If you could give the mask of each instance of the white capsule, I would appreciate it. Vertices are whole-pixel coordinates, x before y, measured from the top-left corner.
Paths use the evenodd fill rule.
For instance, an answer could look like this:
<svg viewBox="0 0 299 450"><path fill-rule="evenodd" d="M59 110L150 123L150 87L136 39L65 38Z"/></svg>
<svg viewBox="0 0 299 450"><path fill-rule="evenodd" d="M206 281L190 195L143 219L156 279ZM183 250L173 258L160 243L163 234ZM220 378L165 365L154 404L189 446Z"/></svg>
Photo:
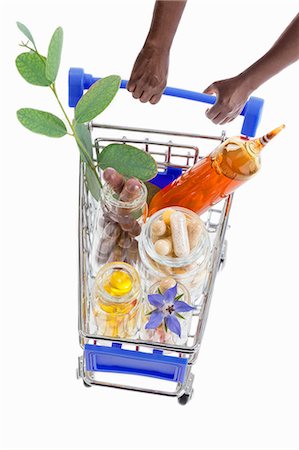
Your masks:
<svg viewBox="0 0 299 450"><path fill-rule="evenodd" d="M160 239L155 242L154 246L155 250L159 255L164 256L169 255L172 251L172 241L170 237L167 238L161 239Z"/></svg>
<svg viewBox="0 0 299 450"><path fill-rule="evenodd" d="M190 247L187 228L187 223L185 215L181 211L177 211L172 213L170 217L170 225L174 250L174 252L177 257L181 257L188 256L190 252Z"/></svg>
<svg viewBox="0 0 299 450"><path fill-rule="evenodd" d="M163 293L167 290L175 286L176 285L176 281L172 278L165 278L160 281L159 287L162 293Z"/></svg>
<svg viewBox="0 0 299 450"><path fill-rule="evenodd" d="M187 224L188 234L189 241L190 247L191 250L197 246L198 244L202 228L201 224L200 222L196 220L193 220Z"/></svg>
<svg viewBox="0 0 299 450"><path fill-rule="evenodd" d="M159 236L159 237L163 236L166 232L166 225L164 221L162 220L156 219L152 224L151 228L151 232L153 236Z"/></svg>

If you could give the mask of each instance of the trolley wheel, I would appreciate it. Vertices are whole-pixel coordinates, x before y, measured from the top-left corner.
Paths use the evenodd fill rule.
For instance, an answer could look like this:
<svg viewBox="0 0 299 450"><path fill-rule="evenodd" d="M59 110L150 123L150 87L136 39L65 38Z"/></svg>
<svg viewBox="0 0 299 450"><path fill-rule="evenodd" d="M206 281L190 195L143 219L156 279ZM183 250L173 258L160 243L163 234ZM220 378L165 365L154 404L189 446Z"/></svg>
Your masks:
<svg viewBox="0 0 299 450"><path fill-rule="evenodd" d="M186 405L191 399L193 392L193 391L189 394L184 393L182 396L178 397L178 403L181 405Z"/></svg>
<svg viewBox="0 0 299 450"><path fill-rule="evenodd" d="M88 382L87 384L85 380L83 380L83 383L85 387L89 388L92 386L88 384Z"/></svg>

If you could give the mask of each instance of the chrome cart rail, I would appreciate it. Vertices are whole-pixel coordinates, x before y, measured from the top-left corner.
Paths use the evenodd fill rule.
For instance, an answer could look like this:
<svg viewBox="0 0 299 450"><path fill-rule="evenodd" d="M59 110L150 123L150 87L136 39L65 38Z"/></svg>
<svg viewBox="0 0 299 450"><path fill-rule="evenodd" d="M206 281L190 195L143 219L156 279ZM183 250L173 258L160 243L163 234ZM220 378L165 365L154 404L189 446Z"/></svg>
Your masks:
<svg viewBox="0 0 299 450"><path fill-rule="evenodd" d="M79 291L78 314L79 341L82 348L87 344L111 346L118 344L136 351L152 352L157 351L187 359L187 368L184 383L177 383L173 391L156 388L139 387L133 384L114 383L95 379L95 374L85 369L84 353L79 359L77 374L82 378L86 386L97 385L178 397L180 403L184 403L191 398L192 392L193 375L190 370L197 358L207 320L217 273L224 262L226 249L225 237L233 196L228 196L202 216L211 239L212 247L208 274L203 294L197 303L198 307L193 314L191 330L186 345L174 345L157 343L136 339L127 339L106 337L95 334L95 329L92 325L91 296L91 290L93 279L90 263L90 255L96 207L95 201L88 192L84 180L84 164L80 162L79 215ZM110 143L117 142L134 144L145 151L150 152L157 162L159 171L163 171L169 167L180 167L183 172L189 168L208 153L201 152L200 148L206 146L202 143L209 141L215 148L215 141L222 142L225 138L224 132L219 136L214 136L141 128L137 128L90 123L89 128L93 136L95 161L101 149ZM117 132L126 132L126 136L117 136ZM176 138L176 143L166 137ZM100 130L106 136L98 135Z"/></svg>

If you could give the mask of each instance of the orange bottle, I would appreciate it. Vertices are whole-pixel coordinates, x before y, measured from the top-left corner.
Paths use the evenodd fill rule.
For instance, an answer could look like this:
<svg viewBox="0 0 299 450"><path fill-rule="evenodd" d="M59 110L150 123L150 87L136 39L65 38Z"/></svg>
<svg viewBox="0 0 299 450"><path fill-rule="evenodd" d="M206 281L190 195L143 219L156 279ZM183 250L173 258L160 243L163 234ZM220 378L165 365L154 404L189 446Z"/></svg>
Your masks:
<svg viewBox="0 0 299 450"><path fill-rule="evenodd" d="M284 124L260 138L250 140L240 137L233 137L228 139L222 143L208 156L204 158L197 163L190 169L156 194L153 198L149 206L149 213L150 215L163 208L173 206L180 206L188 208L200 214L219 201L231 193L239 186L256 174L260 168L260 152L265 145L284 128Z"/></svg>

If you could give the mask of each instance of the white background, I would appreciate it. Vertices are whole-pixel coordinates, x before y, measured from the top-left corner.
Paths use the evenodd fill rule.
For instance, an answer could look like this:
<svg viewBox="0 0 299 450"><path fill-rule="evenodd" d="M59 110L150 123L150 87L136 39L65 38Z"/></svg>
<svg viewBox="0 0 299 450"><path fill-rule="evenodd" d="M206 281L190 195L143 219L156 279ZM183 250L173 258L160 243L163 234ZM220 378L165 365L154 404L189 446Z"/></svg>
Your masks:
<svg viewBox="0 0 299 450"><path fill-rule="evenodd" d="M2 308L1 369L2 449L7 450L161 450L295 450L296 446L296 229L296 211L298 97L298 69L294 64L254 93L266 99L263 119L259 129L260 135L285 122L287 128L264 150L262 171L256 178L240 189L235 197L230 222L228 257L226 268L218 277L207 327L199 359L195 367L195 394L188 406L182 407L171 399L101 388L85 389L75 376L77 357L80 353L77 331L77 218L78 156L76 147L69 137L55 140L30 133L17 123L14 113L19 107L30 106L60 114L50 90L29 85L18 75L14 63L22 36L14 25L17 19L30 28L40 49L45 53L52 31L61 24L65 32L62 65L56 87L67 104L67 71L70 66L81 66L98 77L116 73L127 79L149 28L154 1L125 1L105 0L61 2L13 1L2 3L1 132L1 170ZM265 52L296 14L296 1L203 1L189 0L173 45L168 85L201 91L213 81L237 74ZM164 98L157 106L141 104L122 91L101 118L102 122L189 131L221 132L204 117L205 106L187 101ZM227 129L229 135L240 132L241 119L237 119Z"/></svg>

